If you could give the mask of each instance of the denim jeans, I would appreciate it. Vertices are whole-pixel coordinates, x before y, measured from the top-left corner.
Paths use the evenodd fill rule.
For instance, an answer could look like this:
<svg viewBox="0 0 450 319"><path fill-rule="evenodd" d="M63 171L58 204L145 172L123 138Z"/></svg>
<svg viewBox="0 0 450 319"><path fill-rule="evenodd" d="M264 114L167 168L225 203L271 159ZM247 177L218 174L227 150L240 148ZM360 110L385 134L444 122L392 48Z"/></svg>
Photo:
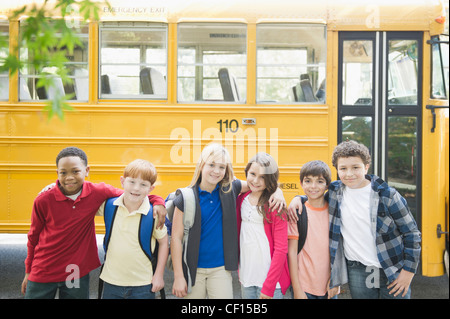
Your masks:
<svg viewBox="0 0 450 319"><path fill-rule="evenodd" d="M55 282L45 283L35 282L28 280L25 296L25 299L54 299L59 289L59 299L89 299L89 273L79 279L79 283L72 283L69 286L65 281L61 282Z"/></svg>
<svg viewBox="0 0 450 319"><path fill-rule="evenodd" d="M352 299L410 299L411 290L410 286L407 293L404 298L401 292L396 298L393 294L389 294L390 289L386 288L389 284L383 269L374 267L369 267L359 262L347 260L347 265L349 280L349 288Z"/></svg>
<svg viewBox="0 0 450 319"><path fill-rule="evenodd" d="M151 291L153 285L135 286L120 286L114 285L104 282L103 293L102 299L155 299L155 293Z"/></svg>
<svg viewBox="0 0 450 319"><path fill-rule="evenodd" d="M245 287L241 284L241 291L242 299L259 299L262 287L253 286ZM282 289L278 288L274 291L273 299L283 299L283 295L281 290Z"/></svg>
<svg viewBox="0 0 450 319"><path fill-rule="evenodd" d="M325 295L321 296L313 295L309 293L305 292L306 295L308 299L328 299L328 294L326 293ZM329 299L338 299L338 295L335 296Z"/></svg>

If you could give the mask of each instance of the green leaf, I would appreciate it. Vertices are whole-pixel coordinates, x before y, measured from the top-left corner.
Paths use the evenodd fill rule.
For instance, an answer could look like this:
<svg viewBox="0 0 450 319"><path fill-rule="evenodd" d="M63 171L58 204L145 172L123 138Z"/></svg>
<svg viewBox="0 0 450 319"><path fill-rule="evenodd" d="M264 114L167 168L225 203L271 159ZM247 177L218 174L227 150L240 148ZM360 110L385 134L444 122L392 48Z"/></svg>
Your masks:
<svg viewBox="0 0 450 319"><path fill-rule="evenodd" d="M17 19L28 16L20 22L20 32L19 47L10 48L8 56L0 59L0 71L8 71L12 74L27 66L35 70L30 74L38 74L38 79L36 84L37 88L44 87L47 91L53 84L53 76L60 76L64 84L74 82L69 76L67 53L72 54L76 46L83 47L83 42L79 37L76 29L68 26L64 18L69 16L73 12L72 7L79 9L79 14L85 21L89 19L99 20L99 15L101 2L94 0L62 0L50 1L33 2L14 11L9 19ZM65 96L55 96L51 101L49 100L44 109L48 112L49 119L56 115L62 120L64 119L64 112L73 110L67 100L73 98L73 94ZM55 11L55 15L62 16L60 20L48 19L49 11ZM26 58L18 59L19 48L26 48ZM7 48L9 40L0 38L0 46Z"/></svg>

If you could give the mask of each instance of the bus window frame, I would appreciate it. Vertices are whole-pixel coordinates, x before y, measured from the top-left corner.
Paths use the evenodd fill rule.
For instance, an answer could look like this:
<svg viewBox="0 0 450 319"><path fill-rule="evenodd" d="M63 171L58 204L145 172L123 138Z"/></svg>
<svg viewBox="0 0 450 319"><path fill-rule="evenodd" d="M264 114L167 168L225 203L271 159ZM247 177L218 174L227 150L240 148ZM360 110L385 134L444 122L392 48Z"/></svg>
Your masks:
<svg viewBox="0 0 450 319"><path fill-rule="evenodd" d="M308 104L323 105L327 104L326 97L327 69L327 53L323 61L308 62L308 52L311 47L313 49L317 47L311 45L311 43L303 43L298 46L287 47L280 44L268 47L267 50L275 50L282 49L284 50L293 49L301 51L306 51L306 63L294 64L300 69L305 68L309 77L309 72L311 72L317 72L317 82L315 91L313 91L315 101L299 101L290 99L277 101L259 100L259 90L260 86L258 83L260 79L270 79L270 77L260 77L258 74L258 68L269 68L276 67L277 64L269 63L258 64L258 52L264 47L258 44L259 31L260 32L271 26L281 28L291 28L306 29L309 27L321 27L324 35L321 50L327 52L327 24L321 23L309 23L269 22L256 24L256 36L255 40L256 46L256 58L255 67L256 73L255 77L256 81L255 85L256 89L256 103L264 105L265 104L284 105L289 104L303 105ZM299 73L296 78L291 77L297 86L300 84L301 74ZM321 101L317 96L319 90L322 90L325 98ZM319 79L320 68L323 68L323 80ZM293 87L287 87L287 91L293 90ZM310 84L313 80L309 79ZM292 42L293 46L296 42ZM282 67L283 64L278 64ZM271 78L276 80L276 77ZM324 87L321 84L323 81Z"/></svg>
<svg viewBox="0 0 450 319"><path fill-rule="evenodd" d="M128 21L104 21L99 23L98 38L98 66L98 76L97 80L98 84L98 99L104 101L125 101L129 100L150 102L155 101L168 101L168 87L169 83L168 79L169 65L169 27L168 23L157 22L137 21L130 24ZM151 67L156 65L165 67L165 85L166 87L165 94L147 94L139 92L139 94L124 94L102 93L102 74L101 70L103 65L112 65L114 64L108 63L102 64L101 52L102 48L102 30L115 30L125 31L128 29L132 31L150 31L151 27L155 29L152 31L164 31L165 35L164 43L165 57L165 63L160 64L156 63L138 62L140 63L131 64L140 68L140 72L145 67ZM114 65L132 65L127 63L119 63ZM153 47L150 46L145 46L145 50ZM139 72L137 75L139 82ZM141 87L139 83L139 90ZM135 24L139 24L136 27Z"/></svg>
<svg viewBox="0 0 450 319"><path fill-rule="evenodd" d="M445 75L443 55L442 48L441 44L445 44L448 46L449 42L448 39L448 35L443 35L447 37L447 41L440 40L440 36L432 36L428 42L430 45L431 68L430 69L431 74L430 75L430 96L432 99L447 100L448 98L448 79ZM436 96L433 91L435 80L435 75L434 73L435 69L440 70L439 78L442 83L444 94L443 96ZM437 48L438 52L438 61L435 60L434 50ZM439 63L436 69L435 63Z"/></svg>
<svg viewBox="0 0 450 319"><path fill-rule="evenodd" d="M420 89L420 83L424 80L419 77L421 73L418 66L423 57L418 55L415 58L413 53L410 57L410 51L403 48L399 51L397 46L399 43L401 48L406 42L408 48L414 48L416 53L420 52L421 42L409 33L405 32L404 36L397 36L395 32L388 32L389 35L386 41L386 61L387 67L386 72L387 76L386 85L388 94L386 103L389 108L404 107L413 108L421 104L422 98L422 93ZM409 95L405 95L404 88L411 84L415 84L409 92ZM408 71L412 71L411 73L416 77L412 79L404 76ZM393 53L401 53L402 59L398 60L396 57L392 58ZM407 64L404 70L400 70L399 67L405 60ZM403 95L399 95L398 92L403 93ZM394 75L398 75L397 79Z"/></svg>
<svg viewBox="0 0 450 319"><path fill-rule="evenodd" d="M223 104L247 104L248 95L247 89L248 73L248 24L240 22L181 22L177 23L177 57L176 61L177 101L178 104L206 103ZM223 51L228 53L220 55L235 54L242 54L244 63L220 63L221 68L231 68L229 67L243 68L245 77L241 78L235 74L236 82L243 79L245 83L241 85L237 85L240 92L240 98L236 101L226 101L225 98L219 99L207 99L204 92L205 80L213 80L217 78L213 77L204 77L206 67L219 65L219 63L213 64L209 64L199 60L205 56L204 52L211 51L212 49L205 50L198 42L189 43L181 47L180 42L182 38L180 30L185 27L188 29L196 26L214 29L219 29L223 26L245 32L244 40L243 53L238 50ZM193 78L194 82L194 99L186 99L181 91L183 86L179 83L181 78ZM180 50L194 50L194 63L180 63ZM189 66L194 66L194 77L184 75L180 76L180 67L186 67ZM217 47L216 51L221 51L224 49ZM219 83L218 89L221 89L220 84L219 77L217 76ZM239 36L238 38L243 38Z"/></svg>

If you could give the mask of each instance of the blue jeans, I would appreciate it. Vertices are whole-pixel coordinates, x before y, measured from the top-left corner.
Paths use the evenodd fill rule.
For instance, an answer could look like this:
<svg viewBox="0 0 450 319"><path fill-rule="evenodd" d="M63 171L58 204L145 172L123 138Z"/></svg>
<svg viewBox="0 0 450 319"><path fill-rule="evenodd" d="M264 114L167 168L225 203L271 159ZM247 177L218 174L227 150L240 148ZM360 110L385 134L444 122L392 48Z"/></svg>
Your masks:
<svg viewBox="0 0 450 319"><path fill-rule="evenodd" d="M153 285L135 286L120 286L114 285L104 282L103 293L102 299L155 299L155 293L151 291Z"/></svg>
<svg viewBox="0 0 450 319"><path fill-rule="evenodd" d="M59 299L89 299L89 273L79 279L79 281L76 286L68 285L65 281L61 282L55 282L45 283L35 282L28 280L27 286L26 288L25 299L54 299L59 289Z"/></svg>
<svg viewBox="0 0 450 319"><path fill-rule="evenodd" d="M321 296L314 295L306 292L305 293L308 299L328 299L328 294L326 293L325 295ZM337 295L331 298L329 299L338 299L338 296Z"/></svg>
<svg viewBox="0 0 450 319"><path fill-rule="evenodd" d="M396 298L393 294L389 294L390 289L387 288L389 283L383 269L379 268L366 266L359 262L347 260L347 265L349 280L349 287L352 299L410 299L411 291L410 286L407 293L403 298L401 292Z"/></svg>
<svg viewBox="0 0 450 319"><path fill-rule="evenodd" d="M241 285L241 291L242 299L259 299L262 287L253 286L247 287L243 287L245 286ZM275 289L273 297L273 299L283 299L283 295L281 289L280 288L276 289Z"/></svg>

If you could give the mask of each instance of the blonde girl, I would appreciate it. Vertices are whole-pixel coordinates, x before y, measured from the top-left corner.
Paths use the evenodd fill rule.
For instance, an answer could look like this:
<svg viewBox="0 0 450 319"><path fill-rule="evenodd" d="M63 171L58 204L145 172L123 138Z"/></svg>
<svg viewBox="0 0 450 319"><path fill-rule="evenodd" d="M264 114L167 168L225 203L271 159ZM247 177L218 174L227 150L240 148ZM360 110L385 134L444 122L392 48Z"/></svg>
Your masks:
<svg viewBox="0 0 450 319"><path fill-rule="evenodd" d="M239 268L239 279L241 284L242 298L249 299L260 298L264 299L273 298L281 299L290 285L287 256L288 249L287 222L284 209L278 211L269 209L269 198L277 191L279 172L278 167L273 157L266 153L258 153L250 160L245 169L249 191L239 195L237 202L237 216L240 253Z"/></svg>
<svg viewBox="0 0 450 319"><path fill-rule="evenodd" d="M238 249L236 211L236 199L240 192L248 190L247 183L234 178L233 170L229 153L222 145L213 143L204 148L198 161L190 187L193 189L196 201L196 212L193 226L190 230L187 251L187 266L182 260L183 250L182 246L183 232L183 214L184 200L181 194L174 201L175 208L173 220L171 249L174 272L173 294L178 297L201 299L206 298L233 298L232 279L231 272L238 269ZM276 207L286 205L280 190L274 202ZM188 268L192 282L192 290L188 293L187 281L186 281Z"/></svg>

